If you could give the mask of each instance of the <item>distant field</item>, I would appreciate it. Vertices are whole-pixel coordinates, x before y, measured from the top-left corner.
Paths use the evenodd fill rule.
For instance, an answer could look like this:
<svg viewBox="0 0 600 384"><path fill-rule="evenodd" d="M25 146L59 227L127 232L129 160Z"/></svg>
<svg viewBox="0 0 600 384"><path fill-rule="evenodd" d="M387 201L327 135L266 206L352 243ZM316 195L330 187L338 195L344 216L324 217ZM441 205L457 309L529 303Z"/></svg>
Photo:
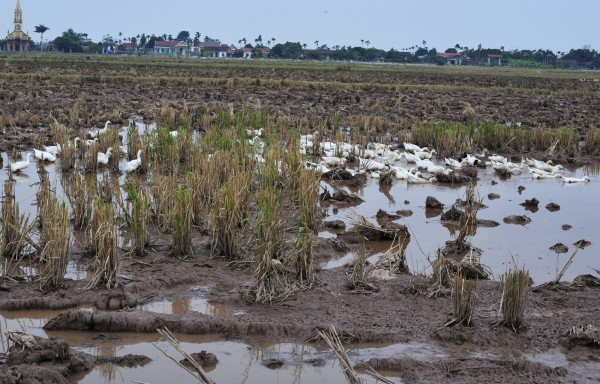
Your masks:
<svg viewBox="0 0 600 384"><path fill-rule="evenodd" d="M381 121L380 126L393 130L408 129L425 124L452 123L521 123L523 127L538 128L570 127L584 132L591 127L600 127L600 117L594 111L600 110L600 73L592 71L537 70L502 68L372 64L333 62L328 63L263 60L166 59L149 56L143 57L46 54L12 55L0 55L0 116L5 127L18 119L23 126L49 125L51 115L66 123L74 102L78 101L82 110L86 111L85 124L95 125L109 118L119 121L133 114L152 119L164 101L179 110L185 102L189 108L216 105L237 108L250 105L286 115L337 122L349 127L359 121ZM26 111L29 116L36 115L32 123L18 114Z"/></svg>

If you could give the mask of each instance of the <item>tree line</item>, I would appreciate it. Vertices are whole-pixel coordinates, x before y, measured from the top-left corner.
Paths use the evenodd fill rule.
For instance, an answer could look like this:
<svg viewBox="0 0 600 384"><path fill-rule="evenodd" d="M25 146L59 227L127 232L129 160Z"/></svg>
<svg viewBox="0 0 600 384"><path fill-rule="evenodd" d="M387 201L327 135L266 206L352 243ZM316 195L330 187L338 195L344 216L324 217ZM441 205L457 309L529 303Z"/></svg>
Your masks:
<svg viewBox="0 0 600 384"><path fill-rule="evenodd" d="M376 62L446 64L446 60L439 56L437 48L430 48L425 40L418 44L398 50L393 48L386 50L371 47L369 39L360 39L360 46L346 46L321 44L318 39L314 42L314 46L299 42L276 43L276 38L263 39L262 34L254 39L239 38L237 45L230 43L234 57L242 57L244 48L252 48L254 57L263 57L287 59L330 60ZM554 51L547 49L535 49L507 50L502 46L498 48L485 48L480 44L476 47L463 46L457 42L456 46L445 48L444 53L453 53L460 56L463 64L478 65L488 65L488 55L497 55L492 63L504 65L519 67L553 68L558 67L583 68L600 68L600 53L588 45L567 51ZM86 33L79 33L70 28L54 39L53 46L55 51L81 53L126 52L134 49L136 53L141 54L153 50L156 41L184 41L189 48L202 42L220 42L220 39L196 32L192 34L188 31L181 31L177 35L167 34L159 35L142 33L135 36L125 37L120 31L116 37L107 34L98 42L90 41ZM32 41L32 49L41 49L43 34L50 29L43 24L36 27L35 32L41 34L40 45ZM0 39L0 47L5 46L5 42Z"/></svg>

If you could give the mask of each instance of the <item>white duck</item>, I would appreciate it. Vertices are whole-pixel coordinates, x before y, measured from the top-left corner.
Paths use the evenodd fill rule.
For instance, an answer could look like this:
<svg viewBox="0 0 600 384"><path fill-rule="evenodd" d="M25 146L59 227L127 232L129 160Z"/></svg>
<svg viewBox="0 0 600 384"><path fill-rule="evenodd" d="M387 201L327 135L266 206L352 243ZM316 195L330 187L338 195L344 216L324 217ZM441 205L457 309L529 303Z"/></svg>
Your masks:
<svg viewBox="0 0 600 384"><path fill-rule="evenodd" d="M587 176L582 177L584 178L566 177L560 174L560 176L563 180L564 183L572 183L585 182L589 182L592 180Z"/></svg>
<svg viewBox="0 0 600 384"><path fill-rule="evenodd" d="M34 152L34 157L42 161L44 161L55 162L57 158L56 157L56 156L51 153L39 150L34 148L33 150Z"/></svg>
<svg viewBox="0 0 600 384"><path fill-rule="evenodd" d="M255 136L262 137L264 129L265 128L261 128L257 130L246 130L248 136L252 137Z"/></svg>
<svg viewBox="0 0 600 384"><path fill-rule="evenodd" d="M30 158L31 154L27 152L27 157L25 161L14 162L10 164L10 168L12 172L19 172L27 168L30 164Z"/></svg>
<svg viewBox="0 0 600 384"><path fill-rule="evenodd" d="M461 163L464 164L471 166L473 166L477 165L480 161L478 158L472 155L465 153L460 159Z"/></svg>
<svg viewBox="0 0 600 384"><path fill-rule="evenodd" d="M62 145L58 144L54 146L45 146L44 144L44 149L45 151L54 155L57 156L60 154L61 150L61 146Z"/></svg>
<svg viewBox="0 0 600 384"><path fill-rule="evenodd" d="M98 164L100 164L104 165L108 164L110 157L112 153L112 147L109 147L106 152L107 153L98 152L97 155L97 160Z"/></svg>
<svg viewBox="0 0 600 384"><path fill-rule="evenodd" d="M97 137L92 140L89 139L84 141L85 145L88 147L98 142L98 138ZM77 142L81 141L82 140L78 137L76 137L75 140L75 145L77 148Z"/></svg>
<svg viewBox="0 0 600 384"><path fill-rule="evenodd" d="M125 172L129 173L134 172L139 169L142 163L141 156L142 151L140 148L137 153L137 158L128 162L125 167Z"/></svg>
<svg viewBox="0 0 600 384"><path fill-rule="evenodd" d="M407 180L409 176L407 175L412 171L405 168L399 167L391 166L391 168L394 173L396 178L402 180Z"/></svg>
<svg viewBox="0 0 600 384"><path fill-rule="evenodd" d="M514 163L510 162L505 162L501 163L497 162L492 162L492 166L494 170L500 173L520 174L522 171L520 166Z"/></svg>
<svg viewBox="0 0 600 384"><path fill-rule="evenodd" d="M546 171L552 173L554 173L565 170L563 169L565 168L561 165L552 165L551 160L547 162L543 162L539 160L526 158L521 162L527 164L531 169L531 167Z"/></svg>
<svg viewBox="0 0 600 384"><path fill-rule="evenodd" d="M329 168L328 168L324 165L316 163L310 161L306 161L305 163L305 167L307 170L311 170L322 173L325 173L329 171Z"/></svg>
<svg viewBox="0 0 600 384"><path fill-rule="evenodd" d="M445 165L450 167L459 169L462 168L463 164L457 160L452 158L445 158Z"/></svg>
<svg viewBox="0 0 600 384"><path fill-rule="evenodd" d="M401 157L404 157L407 163L412 163L416 164L417 162L421 161L421 158L418 156L417 155L405 152L400 154Z"/></svg>
<svg viewBox="0 0 600 384"><path fill-rule="evenodd" d="M332 156L325 156L321 158L321 164L322 164L329 167L342 167L346 165L346 159L338 157Z"/></svg>
<svg viewBox="0 0 600 384"><path fill-rule="evenodd" d="M380 171L384 170L388 168L385 164L375 160L371 159L367 159L359 158L359 168L362 169L369 171Z"/></svg>
<svg viewBox="0 0 600 384"><path fill-rule="evenodd" d="M431 159L434 153L436 153L435 149L434 149L430 151L416 151L413 153L421 159L421 160L430 159Z"/></svg>
<svg viewBox="0 0 600 384"><path fill-rule="evenodd" d="M547 173L543 171L537 170L539 172L535 172L533 171L537 169L533 169L530 171L532 179L547 179L560 178L563 176L560 174L555 174Z"/></svg>
<svg viewBox="0 0 600 384"><path fill-rule="evenodd" d="M408 143L404 142L403 144L406 151L415 152L426 151L429 149L426 147L421 148L420 146L410 143Z"/></svg>
<svg viewBox="0 0 600 384"><path fill-rule="evenodd" d="M88 136L93 139L97 138L102 134L106 133L109 129L109 126L111 123L110 119L105 122L105 124L104 128L97 130L99 129L92 130L88 132Z"/></svg>
<svg viewBox="0 0 600 384"><path fill-rule="evenodd" d="M429 179L424 179L426 178L422 177L420 172L416 172L415 174L409 173L408 174L407 183L410 184L419 184L432 183L438 180L434 177L430 177Z"/></svg>

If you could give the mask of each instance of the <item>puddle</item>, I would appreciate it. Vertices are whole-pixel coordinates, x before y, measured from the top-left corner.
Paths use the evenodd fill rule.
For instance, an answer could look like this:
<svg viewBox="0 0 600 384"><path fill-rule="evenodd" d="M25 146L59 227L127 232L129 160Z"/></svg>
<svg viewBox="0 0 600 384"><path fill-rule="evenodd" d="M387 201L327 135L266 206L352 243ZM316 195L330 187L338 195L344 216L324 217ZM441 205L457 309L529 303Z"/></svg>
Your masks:
<svg viewBox="0 0 600 384"><path fill-rule="evenodd" d="M330 260L322 264L321 264L320 268L324 270L328 270L344 266L354 261L356 257L356 254L352 252L348 252L343 256L339 258ZM366 259L370 264L374 264L379 258L384 253L377 250L369 252L367 259Z"/></svg>
<svg viewBox="0 0 600 384"><path fill-rule="evenodd" d="M222 305L209 303L210 296L213 289L226 291L232 289L227 285L218 286L214 287L210 286L198 287L194 287L189 291L174 294L168 297L156 300L152 300L137 307L150 312L165 314L179 314L191 312L196 312L211 316L220 317L232 317L244 314L244 311L231 309Z"/></svg>
<svg viewBox="0 0 600 384"><path fill-rule="evenodd" d="M566 170L565 176L570 177L590 176L592 182L565 184L558 179L536 180L529 177L526 170L522 175L503 180L490 168L480 169L477 191L487 208L479 210L478 218L497 221L500 225L494 228L478 227L470 241L474 246L483 250L481 262L491 268L495 279L508 268L516 266L528 268L536 285L553 280L575 250L573 243L581 239L592 240L592 246L580 249L563 278L564 281L570 281L580 274L594 273L589 267L600 269L600 260L595 256L596 218L589 212L600 212L600 202L596 197L600 191L600 182L597 169L592 167ZM412 210L414 214L394 221L408 226L411 238L406 250L407 262L412 273L429 273L429 259L434 259L436 248L444 246L447 240L452 240L457 234L456 227L442 223L439 215L430 215L425 208L426 196L434 196L444 204L445 210L450 208L456 200L464 198L465 187L440 184L410 184L396 179L389 190L381 192L377 181L368 177L367 186L349 191L366 200L361 204L351 208L340 207L336 210L331 206L325 207L327 214L326 220L343 220L349 229L352 225L348 215L352 210L376 224L376 213L380 208L392 214L399 210ZM503 218L510 215L526 215L533 221L525 226L504 224ZM539 210L534 213L527 211L519 204L534 197L539 200ZM561 242L569 247L569 253L558 255L548 248L557 242ZM561 209L553 213L544 207L551 202L560 205ZM336 267L340 263L332 260L323 267ZM323 181L321 186L331 191L334 187ZM501 197L491 200L486 197L492 192ZM562 229L565 223L573 227L567 232ZM321 232L321 237L332 237L331 233ZM518 186L524 186L525 190L519 194Z"/></svg>
<svg viewBox="0 0 600 384"><path fill-rule="evenodd" d="M567 366L569 363L567 357L561 350L557 349L553 349L535 354L523 354L524 358L529 361L543 364L553 368Z"/></svg>
<svg viewBox="0 0 600 384"><path fill-rule="evenodd" d="M344 382L344 377L335 356L331 350L302 343L287 343L248 345L244 343L223 340L217 336L199 336L177 335L182 347L189 353L199 352L205 350L215 354L219 361L216 366L207 369L208 374L216 383L245 383L249 384L276 383L337 383ZM150 341L158 341L158 337L140 342L126 335L116 335L122 337L118 342L110 341L79 346L78 350L98 355L113 357L128 354L144 354L151 358L152 362L141 368L134 369L107 365L97 367L89 373L75 376L71 380L80 383L126 383L137 382L160 383L164 382L189 383L198 383L193 378L165 357ZM426 361L436 360L447 356L442 351L431 345L414 343L379 346L358 345L354 348L348 350L349 359L354 364L375 357L400 357L404 356ZM283 367L276 369L267 368L262 362L269 359L283 359ZM179 355L166 342L159 342L158 346L170 355L180 359ZM376 383L375 378L362 374L365 383ZM400 379L390 377L394 382L399 383Z"/></svg>

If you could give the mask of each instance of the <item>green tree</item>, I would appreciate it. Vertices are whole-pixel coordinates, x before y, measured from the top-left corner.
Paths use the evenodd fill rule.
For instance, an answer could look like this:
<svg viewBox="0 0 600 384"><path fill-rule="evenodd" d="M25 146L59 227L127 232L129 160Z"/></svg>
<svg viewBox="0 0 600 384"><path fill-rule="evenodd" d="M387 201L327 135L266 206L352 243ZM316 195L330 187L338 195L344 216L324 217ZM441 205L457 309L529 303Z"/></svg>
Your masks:
<svg viewBox="0 0 600 384"><path fill-rule="evenodd" d="M54 44L55 48L60 51L65 52L83 52L82 40L86 34L81 33L77 33L72 29L70 27L67 31L63 32L61 36L55 39Z"/></svg>
<svg viewBox="0 0 600 384"><path fill-rule="evenodd" d="M179 32L175 40L181 41L185 43L190 50L192 43L192 41L191 36L189 31L184 31L186 30Z"/></svg>
<svg viewBox="0 0 600 384"><path fill-rule="evenodd" d="M35 33L39 33L41 34L40 45L40 51L42 50L43 44L43 36L45 32L49 30L50 29L46 26L42 24L35 26Z"/></svg>
<svg viewBox="0 0 600 384"><path fill-rule="evenodd" d="M105 35L104 35L102 39L102 47L104 51L105 52L110 49L111 49L114 44L114 40L112 36L109 34Z"/></svg>

